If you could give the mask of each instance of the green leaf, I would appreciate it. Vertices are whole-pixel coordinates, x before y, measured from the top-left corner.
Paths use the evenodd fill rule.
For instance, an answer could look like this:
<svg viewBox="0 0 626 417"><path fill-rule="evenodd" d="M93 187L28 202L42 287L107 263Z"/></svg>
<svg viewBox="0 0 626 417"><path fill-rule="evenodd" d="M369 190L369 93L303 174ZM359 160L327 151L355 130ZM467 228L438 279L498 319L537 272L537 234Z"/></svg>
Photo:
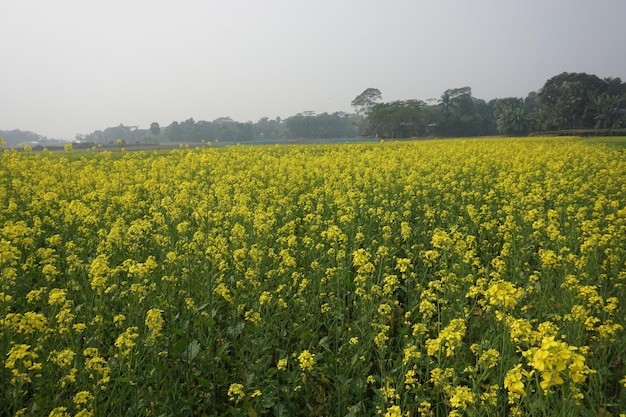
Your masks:
<svg viewBox="0 0 626 417"><path fill-rule="evenodd" d="M189 361L193 361L201 350L201 346L199 342L198 341L194 339L188 345L184 355L185 359Z"/></svg>

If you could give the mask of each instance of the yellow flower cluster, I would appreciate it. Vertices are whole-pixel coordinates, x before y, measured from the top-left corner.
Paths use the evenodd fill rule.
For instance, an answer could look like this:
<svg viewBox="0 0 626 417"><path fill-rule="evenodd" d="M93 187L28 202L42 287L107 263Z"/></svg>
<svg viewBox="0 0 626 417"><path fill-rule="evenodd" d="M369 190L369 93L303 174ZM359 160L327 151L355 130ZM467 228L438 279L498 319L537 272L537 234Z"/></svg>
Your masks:
<svg viewBox="0 0 626 417"><path fill-rule="evenodd" d="M84 361L84 368L87 370L89 378L95 381L95 387L96 387L102 390L106 390L106 384L110 382L110 376L111 370L106 360L100 354L98 349L91 347L92 348L87 348L83 351ZM70 382L74 382L75 378L74 376Z"/></svg>
<svg viewBox="0 0 626 417"><path fill-rule="evenodd" d="M516 404L522 396L526 394L525 382L524 381L531 377L534 371L529 372L522 369L522 365L518 364L507 372L504 381L504 386L508 391L508 400L510 404Z"/></svg>
<svg viewBox="0 0 626 417"><path fill-rule="evenodd" d="M440 351L444 350L446 356L453 356L456 349L461 346L463 338L467 329L464 319L453 319L445 328L440 331L439 335L435 338L426 340L426 349L429 356L434 356L438 355Z"/></svg>
<svg viewBox="0 0 626 417"><path fill-rule="evenodd" d="M248 393L244 392L244 385L239 383L231 383L227 393L229 400L233 401L236 403L238 403L246 398L246 397L250 399L261 396L262 392L258 389Z"/></svg>
<svg viewBox="0 0 626 417"><path fill-rule="evenodd" d="M17 386L32 382L32 377L40 376L37 372L42 369L42 364L40 362L36 362L38 355L34 352L32 350L30 345L23 344L19 344L11 347L7 354L7 358L5 362L5 367L11 371L11 384Z"/></svg>
<svg viewBox="0 0 626 417"><path fill-rule="evenodd" d="M136 340L139 336L137 332L138 328L136 326L132 326L128 328L116 338L114 344L120 351L120 355L117 356L118 358L123 357L128 357L132 349L136 346Z"/></svg>
<svg viewBox="0 0 626 417"><path fill-rule="evenodd" d="M300 368L304 371L310 372L313 368L315 365L315 357L308 350L304 350L298 355L298 359Z"/></svg>
<svg viewBox="0 0 626 417"><path fill-rule="evenodd" d="M148 329L150 333L147 340L153 341L160 336L164 324L164 320L162 316L163 310L154 308L150 309L146 312L145 324Z"/></svg>
<svg viewBox="0 0 626 417"><path fill-rule="evenodd" d="M531 349L527 355L532 358L530 365L542 374L542 379L540 386L544 391L554 385L561 385L564 381L562 373L567 370L568 374L572 381L579 384L585 381L586 375L592 372L585 364L585 356L576 352L578 348L572 346L568 346L566 342L554 340L554 337L545 337L542 341L540 347Z"/></svg>

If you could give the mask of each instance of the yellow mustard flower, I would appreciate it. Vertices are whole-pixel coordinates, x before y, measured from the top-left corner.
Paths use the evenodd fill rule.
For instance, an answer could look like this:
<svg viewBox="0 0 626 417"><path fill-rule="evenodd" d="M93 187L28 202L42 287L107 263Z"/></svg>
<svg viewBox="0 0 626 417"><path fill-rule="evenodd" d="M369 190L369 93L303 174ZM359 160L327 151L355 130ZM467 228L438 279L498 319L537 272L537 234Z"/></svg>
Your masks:
<svg viewBox="0 0 626 417"><path fill-rule="evenodd" d="M304 371L310 372L313 368L315 364L315 358L308 350L304 350L298 355L298 359L300 368Z"/></svg>
<svg viewBox="0 0 626 417"><path fill-rule="evenodd" d="M228 395L229 399L229 400L234 401L237 403L245 397L245 393L243 390L243 385L239 383L232 383L229 387L227 395Z"/></svg>
<svg viewBox="0 0 626 417"><path fill-rule="evenodd" d="M148 341L155 341L160 335L164 324L164 320L162 316L163 310L154 308L150 309L146 312L145 324L148 329L150 333L148 337Z"/></svg>

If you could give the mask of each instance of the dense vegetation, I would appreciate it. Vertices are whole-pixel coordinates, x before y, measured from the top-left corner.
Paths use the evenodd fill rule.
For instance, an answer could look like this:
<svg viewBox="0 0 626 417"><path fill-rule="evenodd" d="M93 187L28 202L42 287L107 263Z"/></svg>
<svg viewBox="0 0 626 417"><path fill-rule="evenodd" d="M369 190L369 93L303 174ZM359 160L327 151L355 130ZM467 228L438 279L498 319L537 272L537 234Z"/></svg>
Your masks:
<svg viewBox="0 0 626 417"><path fill-rule="evenodd" d="M531 92L524 98L511 97L487 101L473 97L470 86L445 90L439 99L426 101L415 99L383 102L381 92L375 88L368 88L352 101L356 114L342 112L316 114L308 110L285 119L264 117L256 122L237 122L226 116L210 121L196 121L192 118L179 122L175 121L162 129L156 121L147 129L121 125L76 136L77 141L90 144L113 144L119 139L125 144L148 143L202 143L220 141L224 143L267 142L283 142L293 140L351 138L362 136L387 138L436 137L468 137L502 135L526 135L533 133L592 135L626 135L626 84L618 78L602 78L584 73L562 73L548 80L538 92ZM49 140L32 132L0 131L9 146L16 147L22 143L29 145L37 143L43 146L52 145Z"/></svg>
<svg viewBox="0 0 626 417"><path fill-rule="evenodd" d="M332 416L616 416L626 411L626 188L624 139L528 138L510 139L386 142L366 144L208 147L164 152L76 152L69 144L64 153L4 151L0 159L0 414L10 416L205 416L309 415Z"/></svg>
<svg viewBox="0 0 626 417"><path fill-rule="evenodd" d="M419 100L400 101L381 103L365 100L369 131L385 137L418 137L429 136L448 137L499 135L524 135L534 132L553 132L574 131L597 134L599 130L606 134L616 130L624 134L622 128L626 126L626 84L618 78L601 78L583 73L562 73L548 80L538 92L530 92L526 98L507 98L495 99L488 102L473 97L469 87L446 90L437 104L431 105Z"/></svg>
<svg viewBox="0 0 626 417"><path fill-rule="evenodd" d="M381 91L369 87L352 102L357 114L304 112L283 120L263 118L256 123L240 123L228 118L219 118L212 122L188 120L181 123L175 122L165 128L160 135L146 135L146 131L136 130L123 126L87 135L81 139L88 142L101 143L121 138L129 143L146 137L154 140L178 142L192 142L210 141L241 142L283 139L346 138L362 135L386 138L436 137L469 137L499 135L525 135L534 132L582 131L586 133L601 133L621 132L626 125L626 84L618 78L601 78L583 73L562 73L548 80L538 92L530 92L526 98L504 98L487 101L473 97L470 86L445 90L435 104L416 99L382 102Z"/></svg>

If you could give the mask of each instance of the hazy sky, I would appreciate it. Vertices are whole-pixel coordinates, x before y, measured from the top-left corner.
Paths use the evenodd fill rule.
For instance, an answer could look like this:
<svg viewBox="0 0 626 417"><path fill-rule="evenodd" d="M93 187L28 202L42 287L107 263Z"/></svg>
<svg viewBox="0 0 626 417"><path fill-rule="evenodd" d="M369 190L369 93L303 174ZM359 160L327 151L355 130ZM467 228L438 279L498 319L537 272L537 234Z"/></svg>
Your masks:
<svg viewBox="0 0 626 417"><path fill-rule="evenodd" d="M540 89L547 79L562 72L585 72L603 77L619 77L626 81L626 59L623 28L626 5L624 0L279 0L90 0L0 0L0 129L29 130L52 138L73 139L75 135L122 124L146 128L156 120L163 127L184 119L210 120L227 115L238 121L256 121L263 116L284 118L306 110L320 112L351 111L350 102L368 86L382 91L383 100L438 98L448 88L470 86L475 97L487 100L499 97L525 97L528 92Z"/></svg>

